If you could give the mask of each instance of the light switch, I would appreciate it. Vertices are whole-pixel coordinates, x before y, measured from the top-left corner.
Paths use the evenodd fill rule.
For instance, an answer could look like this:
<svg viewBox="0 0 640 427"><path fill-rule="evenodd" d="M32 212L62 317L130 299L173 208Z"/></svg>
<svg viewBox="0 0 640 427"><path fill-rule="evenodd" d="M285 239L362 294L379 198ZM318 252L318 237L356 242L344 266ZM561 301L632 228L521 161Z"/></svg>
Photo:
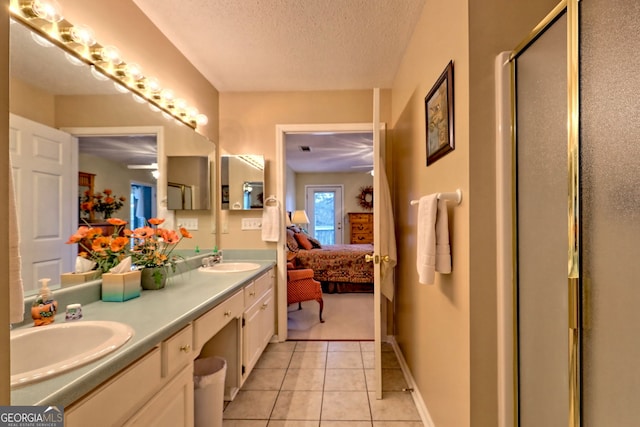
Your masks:
<svg viewBox="0 0 640 427"><path fill-rule="evenodd" d="M242 221L241 229L244 230L260 230L262 226L261 222L261 218L243 218Z"/></svg>
<svg viewBox="0 0 640 427"><path fill-rule="evenodd" d="M195 231L198 230L198 219L196 218L181 218L179 222L184 228L191 231Z"/></svg>

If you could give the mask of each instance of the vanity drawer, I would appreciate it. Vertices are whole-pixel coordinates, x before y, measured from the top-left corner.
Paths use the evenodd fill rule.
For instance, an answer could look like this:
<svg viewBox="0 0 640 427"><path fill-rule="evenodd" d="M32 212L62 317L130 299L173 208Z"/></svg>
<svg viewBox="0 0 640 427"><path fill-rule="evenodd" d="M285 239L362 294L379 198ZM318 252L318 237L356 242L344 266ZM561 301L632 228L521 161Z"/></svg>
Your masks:
<svg viewBox="0 0 640 427"><path fill-rule="evenodd" d="M193 328L190 324L169 338L162 342L161 346L162 354L162 376L165 377L171 376L185 365L192 362L194 357L192 346L193 340Z"/></svg>
<svg viewBox="0 0 640 427"><path fill-rule="evenodd" d="M245 307L249 307L257 300L259 296L257 295L256 290L255 281L247 285L244 289L244 305Z"/></svg>
<svg viewBox="0 0 640 427"><path fill-rule="evenodd" d="M254 283L256 292L256 298L260 298L267 292L272 288L273 282L273 269L272 269L255 279Z"/></svg>
<svg viewBox="0 0 640 427"><path fill-rule="evenodd" d="M153 350L80 400L74 403L64 411L65 420L64 425L68 427L94 425L97 419L104 425L119 425L126 419L144 402L150 397L146 395L155 392L162 382L161 373L161 350L156 346Z"/></svg>
<svg viewBox="0 0 640 427"><path fill-rule="evenodd" d="M230 321L234 318L241 318L244 307L244 297L242 289L231 297L194 321L193 331L194 341L194 351L199 352L205 343L225 326Z"/></svg>

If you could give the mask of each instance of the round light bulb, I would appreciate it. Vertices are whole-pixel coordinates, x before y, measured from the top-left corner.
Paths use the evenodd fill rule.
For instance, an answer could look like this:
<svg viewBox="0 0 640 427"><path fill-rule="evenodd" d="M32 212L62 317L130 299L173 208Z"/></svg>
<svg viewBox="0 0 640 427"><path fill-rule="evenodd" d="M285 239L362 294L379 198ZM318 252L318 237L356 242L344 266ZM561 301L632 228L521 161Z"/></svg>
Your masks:
<svg viewBox="0 0 640 427"><path fill-rule="evenodd" d="M142 68L137 64L133 63L131 64L127 64L126 69L127 74L134 80L138 80L144 77L143 75Z"/></svg>
<svg viewBox="0 0 640 427"><path fill-rule="evenodd" d="M197 124L203 126L207 124L208 122L208 118L206 115L202 114L198 114L195 119Z"/></svg>
<svg viewBox="0 0 640 427"><path fill-rule="evenodd" d="M181 110L187 109L186 108L187 106L187 102L183 99L176 99L175 102L175 107Z"/></svg>
<svg viewBox="0 0 640 427"><path fill-rule="evenodd" d="M52 47L55 45L49 41L45 38L44 37L32 32L31 35L32 39L39 45L45 47Z"/></svg>
<svg viewBox="0 0 640 427"><path fill-rule="evenodd" d="M90 68L92 76L98 80L103 81L109 80L109 77L102 72L103 71L98 70L95 66L91 66Z"/></svg>
<svg viewBox="0 0 640 427"><path fill-rule="evenodd" d="M146 86L148 91L152 93L160 92L161 88L159 82L156 78L152 77L148 77L150 78L147 78L147 82Z"/></svg>
<svg viewBox="0 0 640 427"><path fill-rule="evenodd" d="M67 52L65 52L65 56L68 61L72 64L76 66L84 66L85 64L83 61L72 55Z"/></svg>
<svg viewBox="0 0 640 427"><path fill-rule="evenodd" d="M93 46L96 42L96 40L92 29L85 25L79 25L71 28L69 33L72 40L77 43L81 44L88 47Z"/></svg>
<svg viewBox="0 0 640 427"><path fill-rule="evenodd" d="M166 102L173 101L173 100L175 96L173 91L169 89L163 89L161 92L161 96Z"/></svg>
<svg viewBox="0 0 640 427"><path fill-rule="evenodd" d="M36 17L46 20L50 22L55 23L60 22L63 18L60 5L54 0L34 0L32 4L31 3L31 8Z"/></svg>
<svg viewBox="0 0 640 427"><path fill-rule="evenodd" d="M121 93L129 93L129 89L122 85L116 82L113 83L116 90Z"/></svg>
<svg viewBox="0 0 640 427"><path fill-rule="evenodd" d="M114 65L117 65L123 62L118 49L114 46L104 46L102 49L102 57L105 62L109 62Z"/></svg>

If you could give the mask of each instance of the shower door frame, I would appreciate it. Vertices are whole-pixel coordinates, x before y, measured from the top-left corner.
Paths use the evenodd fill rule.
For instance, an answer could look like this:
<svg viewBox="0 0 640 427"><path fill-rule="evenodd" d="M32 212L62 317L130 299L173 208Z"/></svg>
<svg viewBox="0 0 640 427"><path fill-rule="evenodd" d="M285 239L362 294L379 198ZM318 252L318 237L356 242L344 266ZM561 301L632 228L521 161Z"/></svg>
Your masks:
<svg viewBox="0 0 640 427"><path fill-rule="evenodd" d="M581 423L581 382L580 378L581 366L581 300L582 296L580 270L580 172L579 155L580 151L579 128L580 107L579 96L579 0L562 0L511 53L509 57L511 76L511 161L513 169L512 176L512 250L513 258L512 277L513 349L513 426L519 426L519 371L520 361L518 351L518 293L517 236L516 208L515 203L517 121L516 120L516 59L523 52L564 13L567 17L567 166L568 192L567 196L568 208L567 288L568 298L568 326L567 342L569 358L567 362L569 385L568 395L569 409L567 420L569 427L579 427ZM506 426L507 420L502 421Z"/></svg>

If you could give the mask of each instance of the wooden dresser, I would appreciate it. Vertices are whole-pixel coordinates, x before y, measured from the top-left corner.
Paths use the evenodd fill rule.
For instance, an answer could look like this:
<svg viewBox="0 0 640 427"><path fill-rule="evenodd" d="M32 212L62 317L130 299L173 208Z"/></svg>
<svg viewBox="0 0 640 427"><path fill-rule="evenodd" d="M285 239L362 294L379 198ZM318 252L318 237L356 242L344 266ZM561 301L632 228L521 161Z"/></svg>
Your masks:
<svg viewBox="0 0 640 427"><path fill-rule="evenodd" d="M348 213L348 217L350 225L350 244L362 243L360 244L369 243L373 243L373 213L362 212L352 213Z"/></svg>

